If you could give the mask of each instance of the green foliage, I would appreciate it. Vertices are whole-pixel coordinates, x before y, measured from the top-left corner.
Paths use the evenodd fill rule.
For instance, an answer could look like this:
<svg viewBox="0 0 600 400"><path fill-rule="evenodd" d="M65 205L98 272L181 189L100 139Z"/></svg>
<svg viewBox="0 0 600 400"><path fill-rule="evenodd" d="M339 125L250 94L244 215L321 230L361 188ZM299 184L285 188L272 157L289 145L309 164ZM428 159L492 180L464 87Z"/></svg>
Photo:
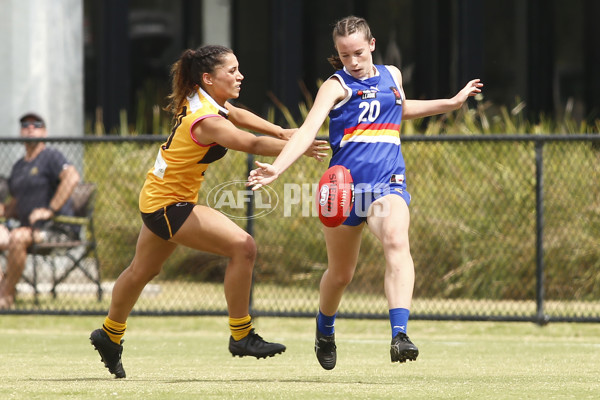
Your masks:
<svg viewBox="0 0 600 400"><path fill-rule="evenodd" d="M409 190L413 198L411 205L411 249L416 267L416 296L426 298L515 299L535 299L536 242L535 151L533 142L445 142L404 140L403 151L407 164ZM598 147L585 142L557 142L544 145L545 189L544 195L546 292L549 298L587 300L597 300L600 288L600 192L598 186ZM303 156L272 186L281 200L293 194L285 192L285 184L293 184L306 189L299 204L286 211L283 204L267 217L254 219L254 235L259 247L255 276L256 282L315 287L328 263L320 224L312 208L313 194L311 185L318 181L326 166ZM141 223L137 206L137 197L147 171L152 166L158 144L120 143L101 144L93 143L86 150L86 176L102 186L97 207L98 227L103 271L106 277L114 277L130 262ZM525 117L525 103L518 100L512 108L497 107L478 98L474 108L464 107L453 113L426 119L402 122L401 133L403 137L446 135L533 134L597 133L600 123L575 122L566 112L559 120L542 117L534 124ZM227 260L180 248L166 264L161 278L198 281L220 281ZM380 243L365 230L359 263L350 291L380 294L385 269ZM207 193L222 182L247 179L247 155L230 151L224 159L209 167L200 195L200 204L206 204ZM273 101L289 127L298 127L313 103L307 94L305 102L299 105L301 120L295 121L290 111L273 96ZM327 136L327 124L323 125L318 136ZM243 228L247 228L247 220L235 220ZM275 109L270 109L268 118L274 120ZM267 157L256 157L262 161L273 161Z"/></svg>
<svg viewBox="0 0 600 400"><path fill-rule="evenodd" d="M116 277L129 263L133 257L135 246L141 223L138 204L138 196L144 179L145 173L154 162L150 155L156 151L156 145L152 146L132 142L110 143L94 143L86 145L84 172L87 181L96 182L99 188L96 198L95 211L95 228L98 241L99 256L105 278Z"/></svg>
<svg viewBox="0 0 600 400"><path fill-rule="evenodd" d="M578 121L573 118L570 113L566 112L560 117L552 117L540 115L537 122L530 121L526 115L526 103L517 98L513 107L509 108L505 105L497 106L485 100L480 96L476 96L475 100L471 100L458 111L424 119L402 121L401 135L438 135L442 134L463 135L510 134L565 134L596 133L600 132L600 118L590 123L584 120ZM473 103L475 107L468 107Z"/></svg>

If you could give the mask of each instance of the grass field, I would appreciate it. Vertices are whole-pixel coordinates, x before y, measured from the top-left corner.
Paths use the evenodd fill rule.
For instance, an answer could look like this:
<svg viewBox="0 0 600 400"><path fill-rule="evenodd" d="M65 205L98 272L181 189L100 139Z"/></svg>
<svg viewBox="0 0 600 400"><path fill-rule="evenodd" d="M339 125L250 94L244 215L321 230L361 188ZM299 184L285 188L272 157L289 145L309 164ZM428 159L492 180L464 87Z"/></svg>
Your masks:
<svg viewBox="0 0 600 400"><path fill-rule="evenodd" d="M113 380L88 341L89 333L101 324L102 317L5 316L0 316L0 399L341 399L600 399L600 324L552 324L542 327L525 323L411 321L408 332L421 351L418 361L405 364L391 364L389 358L390 329L388 321L337 319L338 365L333 371L324 371L318 364L313 352L314 319L260 317L254 322L258 332L268 340L280 341L288 346L283 355L268 359L234 358L227 351L228 334L226 317L134 317L130 319L123 358L127 379Z"/></svg>

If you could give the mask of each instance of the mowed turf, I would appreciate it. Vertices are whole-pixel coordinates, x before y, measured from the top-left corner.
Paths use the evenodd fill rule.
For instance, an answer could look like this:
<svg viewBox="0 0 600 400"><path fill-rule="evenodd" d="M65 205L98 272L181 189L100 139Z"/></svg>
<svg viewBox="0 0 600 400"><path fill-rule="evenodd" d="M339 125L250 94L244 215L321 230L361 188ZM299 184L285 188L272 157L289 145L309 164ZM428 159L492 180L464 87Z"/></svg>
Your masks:
<svg viewBox="0 0 600 400"><path fill-rule="evenodd" d="M130 317L123 358L127 379L112 379L89 342L89 333L101 325L103 317L4 316L0 317L0 399L374 399L600 399L600 324L552 324L542 327L526 323L410 321L409 334L421 352L417 361L404 364L391 364L389 356L390 329L388 321L337 319L338 364L332 372L321 369L314 355L314 319L261 317L255 320L258 333L268 340L286 343L287 352L269 359L233 358L227 350L229 336L226 317Z"/></svg>

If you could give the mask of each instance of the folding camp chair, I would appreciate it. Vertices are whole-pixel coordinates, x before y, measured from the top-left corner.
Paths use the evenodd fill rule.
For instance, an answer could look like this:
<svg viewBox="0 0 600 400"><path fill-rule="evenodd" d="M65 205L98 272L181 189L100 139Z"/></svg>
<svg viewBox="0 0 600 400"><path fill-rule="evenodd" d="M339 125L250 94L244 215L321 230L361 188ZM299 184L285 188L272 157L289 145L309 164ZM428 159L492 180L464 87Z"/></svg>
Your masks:
<svg viewBox="0 0 600 400"><path fill-rule="evenodd" d="M53 218L53 223L65 226L76 226L78 230L77 238L57 241L48 240L33 244L28 250L32 260L31 276L22 275L22 279L33 288L37 304L39 291L38 284L40 268L45 264L49 265L52 271L51 292L56 299L56 287L62 283L75 271L79 271L96 286L98 302L102 299L102 292L100 270L100 266L96 248L96 241L93 222L94 207L96 188L95 184L89 183L80 183L75 188L71 196L74 208L74 216L64 216L60 215Z"/></svg>

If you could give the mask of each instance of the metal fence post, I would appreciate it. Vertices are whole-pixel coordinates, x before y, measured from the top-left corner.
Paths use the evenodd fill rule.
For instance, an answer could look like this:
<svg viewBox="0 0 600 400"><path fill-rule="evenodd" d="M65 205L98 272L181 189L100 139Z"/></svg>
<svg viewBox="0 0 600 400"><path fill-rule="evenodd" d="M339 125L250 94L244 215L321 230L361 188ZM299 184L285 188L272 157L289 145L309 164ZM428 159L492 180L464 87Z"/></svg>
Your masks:
<svg viewBox="0 0 600 400"><path fill-rule="evenodd" d="M254 210L254 193L252 190L250 195L249 200L247 204L246 217L246 230L249 235L254 236L254 220L252 217ZM250 315L252 315L253 303L253 293L254 279L255 273L253 268L252 277L252 282L250 292L249 305L249 309ZM246 176L248 176L250 172L253 168L254 162L254 155L249 153L247 155L247 171Z"/></svg>
<svg viewBox="0 0 600 400"><path fill-rule="evenodd" d="M548 317L544 312L544 260L543 237L543 226L544 222L543 205L543 156L544 140L536 140L535 145L536 185L536 308L537 312L536 317L536 323L540 325L544 325L548 323Z"/></svg>

